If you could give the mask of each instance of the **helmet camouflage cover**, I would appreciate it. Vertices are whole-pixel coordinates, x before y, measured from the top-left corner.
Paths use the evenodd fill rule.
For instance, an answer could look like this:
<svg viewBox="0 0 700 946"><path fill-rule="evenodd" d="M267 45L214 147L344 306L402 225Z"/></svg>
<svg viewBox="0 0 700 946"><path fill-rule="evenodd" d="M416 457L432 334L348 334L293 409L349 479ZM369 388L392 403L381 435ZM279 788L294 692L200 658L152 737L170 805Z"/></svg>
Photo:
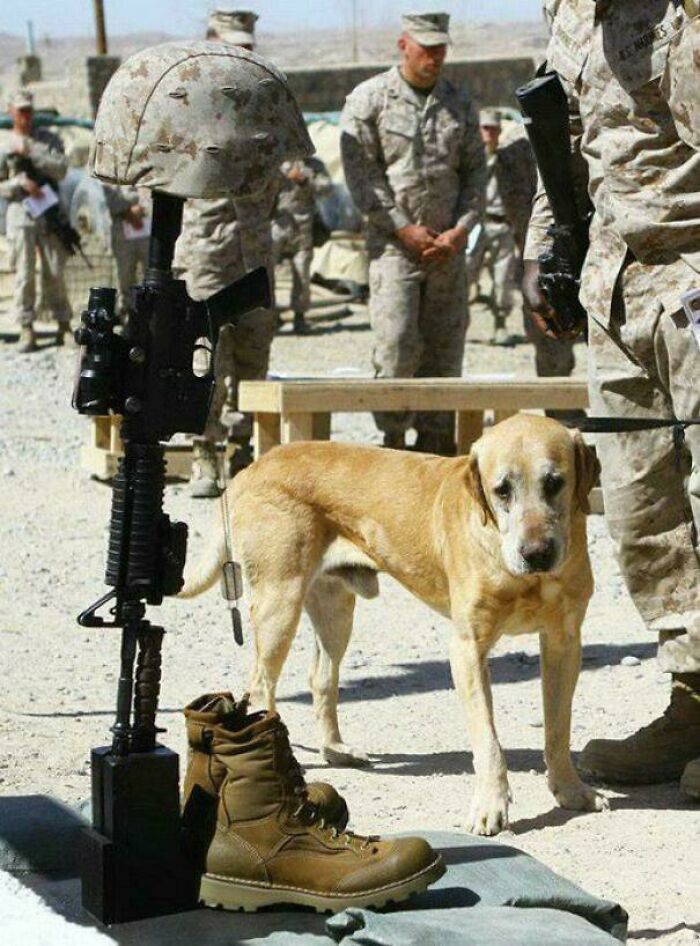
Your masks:
<svg viewBox="0 0 700 946"><path fill-rule="evenodd" d="M120 65L105 90L97 114L90 164L93 175L109 183L139 185L186 198L212 198L225 195L252 196L267 186L284 160L308 156L314 152L303 118L284 76L269 62L252 52L218 42L170 42L140 51Z"/></svg>

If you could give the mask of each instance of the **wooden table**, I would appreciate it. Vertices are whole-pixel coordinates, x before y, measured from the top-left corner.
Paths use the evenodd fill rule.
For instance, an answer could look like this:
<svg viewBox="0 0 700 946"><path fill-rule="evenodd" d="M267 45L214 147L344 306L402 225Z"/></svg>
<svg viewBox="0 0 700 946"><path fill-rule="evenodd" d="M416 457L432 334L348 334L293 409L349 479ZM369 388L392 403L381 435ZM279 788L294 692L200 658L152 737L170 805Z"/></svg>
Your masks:
<svg viewBox="0 0 700 946"><path fill-rule="evenodd" d="M332 413L384 411L450 411L455 413L457 453L466 453L483 431L485 412L492 411L495 423L522 410L585 409L588 405L587 385L584 380L564 378L538 378L523 380L457 379L282 379L240 382L239 391L239 410L254 414L254 450L256 459L279 444L305 440L330 439Z"/></svg>

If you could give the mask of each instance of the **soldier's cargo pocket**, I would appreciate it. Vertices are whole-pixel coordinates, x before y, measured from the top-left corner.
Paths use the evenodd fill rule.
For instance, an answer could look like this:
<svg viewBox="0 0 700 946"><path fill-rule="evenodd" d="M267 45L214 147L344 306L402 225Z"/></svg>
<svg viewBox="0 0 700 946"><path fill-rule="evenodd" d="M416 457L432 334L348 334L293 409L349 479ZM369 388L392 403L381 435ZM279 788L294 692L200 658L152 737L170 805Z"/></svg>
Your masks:
<svg viewBox="0 0 700 946"><path fill-rule="evenodd" d="M700 15L696 15L671 41L665 71L662 82L662 90L670 107L679 136L692 148L696 150L700 149L700 96L698 92L700 77Z"/></svg>

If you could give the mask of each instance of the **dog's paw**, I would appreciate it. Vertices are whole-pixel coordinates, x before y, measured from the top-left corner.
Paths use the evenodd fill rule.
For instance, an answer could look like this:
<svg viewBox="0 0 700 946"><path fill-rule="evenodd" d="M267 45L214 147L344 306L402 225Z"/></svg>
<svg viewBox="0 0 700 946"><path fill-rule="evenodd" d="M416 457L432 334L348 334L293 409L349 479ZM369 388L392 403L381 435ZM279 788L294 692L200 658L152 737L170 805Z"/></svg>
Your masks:
<svg viewBox="0 0 700 946"><path fill-rule="evenodd" d="M510 794L508 789L504 792L494 792L477 795L472 803L467 828L471 833L480 835L489 836L497 834L508 827L508 805Z"/></svg>
<svg viewBox="0 0 700 946"><path fill-rule="evenodd" d="M550 785L550 789L560 807L571 810L588 811L601 811L609 809L609 803L606 797L581 781L576 781Z"/></svg>
<svg viewBox="0 0 700 946"><path fill-rule="evenodd" d="M343 743L336 742L322 747L321 753L322 757L326 763L333 766L348 767L370 767L372 763L366 754Z"/></svg>

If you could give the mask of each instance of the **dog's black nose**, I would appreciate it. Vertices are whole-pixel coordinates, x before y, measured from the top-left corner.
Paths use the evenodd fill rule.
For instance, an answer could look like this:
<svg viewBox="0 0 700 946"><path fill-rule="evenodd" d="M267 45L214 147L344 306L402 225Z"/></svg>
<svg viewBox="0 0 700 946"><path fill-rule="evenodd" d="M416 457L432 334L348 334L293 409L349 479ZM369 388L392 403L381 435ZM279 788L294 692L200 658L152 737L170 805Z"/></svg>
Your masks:
<svg viewBox="0 0 700 946"><path fill-rule="evenodd" d="M530 572L546 572L550 570L554 564L556 556L556 545L553 539L548 539L543 541L524 543L520 548L521 555Z"/></svg>

